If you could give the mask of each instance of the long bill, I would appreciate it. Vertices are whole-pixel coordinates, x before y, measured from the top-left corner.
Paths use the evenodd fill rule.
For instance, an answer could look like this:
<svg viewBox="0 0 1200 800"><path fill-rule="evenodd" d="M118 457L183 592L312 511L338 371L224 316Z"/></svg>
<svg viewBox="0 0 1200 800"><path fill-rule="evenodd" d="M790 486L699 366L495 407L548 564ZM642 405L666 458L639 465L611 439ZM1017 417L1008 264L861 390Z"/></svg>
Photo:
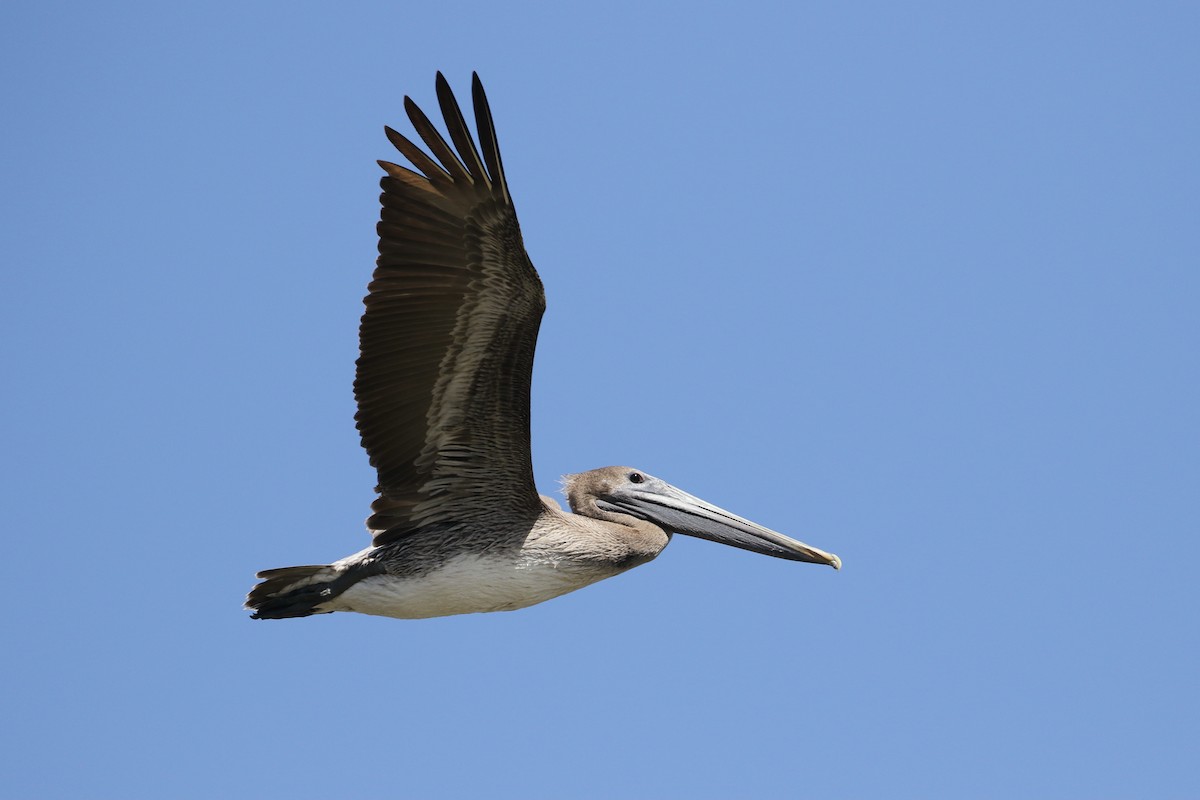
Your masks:
<svg viewBox="0 0 1200 800"><path fill-rule="evenodd" d="M655 481L635 487L625 487L597 503L601 508L630 514L650 521L669 531L705 539L777 558L828 565L840 571L841 561L839 557L764 527L704 501L662 481Z"/></svg>

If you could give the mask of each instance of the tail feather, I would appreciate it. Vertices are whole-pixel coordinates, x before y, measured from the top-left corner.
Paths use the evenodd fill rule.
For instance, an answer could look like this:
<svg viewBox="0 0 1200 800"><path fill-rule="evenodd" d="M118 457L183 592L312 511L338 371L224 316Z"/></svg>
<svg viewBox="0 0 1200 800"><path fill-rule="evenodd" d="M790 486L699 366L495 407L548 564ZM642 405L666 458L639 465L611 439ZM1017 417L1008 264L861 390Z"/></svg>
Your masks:
<svg viewBox="0 0 1200 800"><path fill-rule="evenodd" d="M332 598L328 591L328 581L336 578L337 572L328 565L310 565L263 570L255 576L263 580L252 589L246 599L245 607L253 610L252 619L276 619L308 616L319 612L315 610L315 606Z"/></svg>
<svg viewBox="0 0 1200 800"><path fill-rule="evenodd" d="M258 572L256 576L262 580L249 592L244 606L254 611L252 619L277 619L301 617L332 612L316 608L331 601L355 583L372 575L382 574L383 568L373 562L365 562L349 568L326 565L313 565L277 568Z"/></svg>

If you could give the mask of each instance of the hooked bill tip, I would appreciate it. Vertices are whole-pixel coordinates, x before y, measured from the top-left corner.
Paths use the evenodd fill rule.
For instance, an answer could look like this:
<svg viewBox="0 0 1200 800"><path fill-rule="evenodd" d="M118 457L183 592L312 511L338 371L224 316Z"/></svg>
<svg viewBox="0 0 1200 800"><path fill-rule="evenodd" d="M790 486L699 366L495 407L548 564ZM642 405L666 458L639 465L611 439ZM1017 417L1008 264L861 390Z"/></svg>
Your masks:
<svg viewBox="0 0 1200 800"><path fill-rule="evenodd" d="M831 559L830 564L834 569L840 571L842 564L841 560L837 555L830 554Z"/></svg>

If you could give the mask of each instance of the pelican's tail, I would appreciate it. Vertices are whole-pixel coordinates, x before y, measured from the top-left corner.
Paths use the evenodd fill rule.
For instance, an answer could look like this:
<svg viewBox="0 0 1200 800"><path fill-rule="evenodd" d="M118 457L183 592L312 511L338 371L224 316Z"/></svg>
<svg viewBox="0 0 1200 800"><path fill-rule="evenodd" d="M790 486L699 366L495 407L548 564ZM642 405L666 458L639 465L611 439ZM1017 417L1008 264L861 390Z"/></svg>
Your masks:
<svg viewBox="0 0 1200 800"><path fill-rule="evenodd" d="M275 570L264 570L255 577L264 579L246 595L246 607L253 610L252 619L287 619L291 616L309 616L313 614L330 614L331 608L317 608L323 606L366 577L365 573L357 570L348 570L325 564L315 564L311 566L285 566Z"/></svg>
<svg viewBox="0 0 1200 800"><path fill-rule="evenodd" d="M252 589L246 598L245 607L254 611L252 619L277 619L308 616L317 613L328 613L315 610L316 606L329 601L334 594L332 585L338 577L338 571L330 565L312 565L280 568L261 571L255 576L263 580Z"/></svg>
<svg viewBox="0 0 1200 800"><path fill-rule="evenodd" d="M334 565L317 565L286 567L261 571L255 576L263 580L248 593L244 607L254 611L252 619L276 619L300 617L333 612L328 604L361 579L385 573L383 566L373 560L357 561L344 560Z"/></svg>

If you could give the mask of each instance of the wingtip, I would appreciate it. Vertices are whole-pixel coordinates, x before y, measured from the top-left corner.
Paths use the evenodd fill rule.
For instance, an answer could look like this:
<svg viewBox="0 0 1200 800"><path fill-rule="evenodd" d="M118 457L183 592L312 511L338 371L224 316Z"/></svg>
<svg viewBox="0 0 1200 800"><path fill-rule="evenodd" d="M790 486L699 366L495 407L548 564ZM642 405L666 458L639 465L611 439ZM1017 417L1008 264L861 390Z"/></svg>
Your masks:
<svg viewBox="0 0 1200 800"><path fill-rule="evenodd" d="M397 131L393 128L385 124L385 135L389 141L398 149L403 150L404 145L408 144L407 137Z"/></svg>

